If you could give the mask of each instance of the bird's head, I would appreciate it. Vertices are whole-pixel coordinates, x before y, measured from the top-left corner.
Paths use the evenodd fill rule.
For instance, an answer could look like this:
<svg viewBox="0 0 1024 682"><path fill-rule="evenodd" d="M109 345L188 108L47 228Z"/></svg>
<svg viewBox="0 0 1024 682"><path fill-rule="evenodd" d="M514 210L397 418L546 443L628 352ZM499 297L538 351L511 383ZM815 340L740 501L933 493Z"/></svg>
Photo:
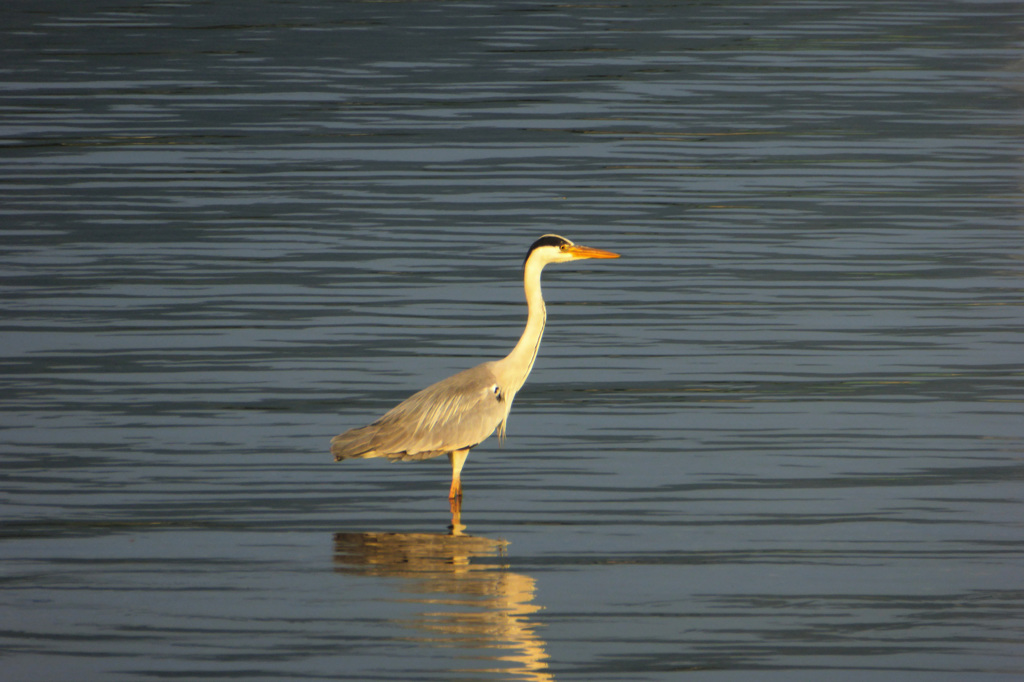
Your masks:
<svg viewBox="0 0 1024 682"><path fill-rule="evenodd" d="M524 266L533 259L538 261L542 266L551 263L559 263L587 259L605 259L618 258L619 254L612 252L575 244L571 241L558 235L548 234L536 240L531 246L524 261Z"/></svg>

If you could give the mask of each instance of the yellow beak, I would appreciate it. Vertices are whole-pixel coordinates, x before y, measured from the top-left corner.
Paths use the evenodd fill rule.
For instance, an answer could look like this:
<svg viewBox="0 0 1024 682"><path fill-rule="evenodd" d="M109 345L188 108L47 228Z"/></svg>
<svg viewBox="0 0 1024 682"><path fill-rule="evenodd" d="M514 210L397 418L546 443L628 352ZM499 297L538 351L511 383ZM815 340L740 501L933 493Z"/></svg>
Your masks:
<svg viewBox="0 0 1024 682"><path fill-rule="evenodd" d="M578 245L573 245L568 249L575 259L609 259L620 258L619 254L612 252L584 246Z"/></svg>

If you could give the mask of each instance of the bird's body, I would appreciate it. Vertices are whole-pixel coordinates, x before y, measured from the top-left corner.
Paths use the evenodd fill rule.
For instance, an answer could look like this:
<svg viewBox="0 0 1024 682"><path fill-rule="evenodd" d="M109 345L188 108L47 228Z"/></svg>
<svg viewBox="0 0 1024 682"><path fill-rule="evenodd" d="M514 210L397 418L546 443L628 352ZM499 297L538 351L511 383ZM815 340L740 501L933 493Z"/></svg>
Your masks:
<svg viewBox="0 0 1024 682"><path fill-rule="evenodd" d="M369 426L353 429L332 439L332 450L336 459L384 457L397 461L411 461L428 459L455 451L474 447L490 436L504 423L510 403L501 393L500 385L491 367L495 363L489 362L453 375L414 394Z"/></svg>
<svg viewBox="0 0 1024 682"><path fill-rule="evenodd" d="M486 362L442 380L414 394L368 426L352 429L331 439L331 449L337 461L353 458L386 457L395 461L413 461L448 455L454 469L449 497L454 513L461 498L460 473L469 451L497 431L500 439L504 437L507 418L515 395L524 384L533 366L546 322L546 311L540 288L540 273L546 264L591 258L617 258L618 254L576 245L558 235L545 235L532 244L524 263L524 285L529 311L527 325L518 343L509 355L500 360Z"/></svg>

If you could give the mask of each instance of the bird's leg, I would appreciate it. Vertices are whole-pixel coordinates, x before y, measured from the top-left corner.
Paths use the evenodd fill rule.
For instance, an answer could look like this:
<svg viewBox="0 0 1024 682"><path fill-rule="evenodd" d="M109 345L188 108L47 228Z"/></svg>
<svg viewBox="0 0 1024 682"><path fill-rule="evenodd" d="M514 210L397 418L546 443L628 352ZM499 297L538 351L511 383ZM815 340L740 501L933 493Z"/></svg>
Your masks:
<svg viewBox="0 0 1024 682"><path fill-rule="evenodd" d="M447 455L452 466L452 481L450 489L449 498L451 510L454 514L460 508L462 499L461 472L469 453L469 449L464 449L451 452Z"/></svg>
<svg viewBox="0 0 1024 682"><path fill-rule="evenodd" d="M454 536L461 536L466 528L466 526L461 523L461 502L457 497L452 501L451 508L451 512L452 516L451 525L449 526L450 534Z"/></svg>

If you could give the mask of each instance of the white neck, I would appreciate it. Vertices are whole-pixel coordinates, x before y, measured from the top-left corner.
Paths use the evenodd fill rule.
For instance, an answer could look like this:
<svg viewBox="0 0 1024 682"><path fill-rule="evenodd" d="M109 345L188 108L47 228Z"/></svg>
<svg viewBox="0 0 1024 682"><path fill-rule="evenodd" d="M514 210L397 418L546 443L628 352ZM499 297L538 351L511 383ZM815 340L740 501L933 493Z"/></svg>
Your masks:
<svg viewBox="0 0 1024 682"><path fill-rule="evenodd" d="M494 364L504 389L513 396L524 384L532 369L538 352L546 321L546 310L541 289L541 272L545 264L539 259L529 259L524 268L524 287L529 311L527 323L520 339L508 356Z"/></svg>

